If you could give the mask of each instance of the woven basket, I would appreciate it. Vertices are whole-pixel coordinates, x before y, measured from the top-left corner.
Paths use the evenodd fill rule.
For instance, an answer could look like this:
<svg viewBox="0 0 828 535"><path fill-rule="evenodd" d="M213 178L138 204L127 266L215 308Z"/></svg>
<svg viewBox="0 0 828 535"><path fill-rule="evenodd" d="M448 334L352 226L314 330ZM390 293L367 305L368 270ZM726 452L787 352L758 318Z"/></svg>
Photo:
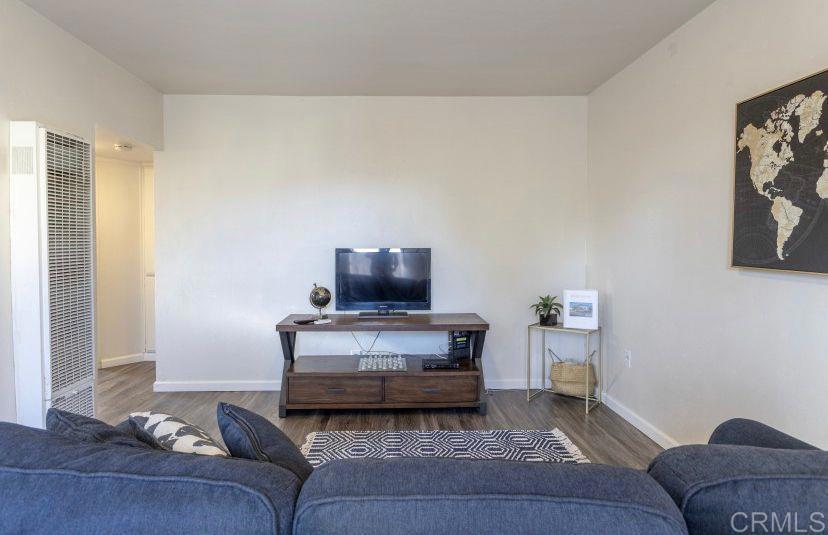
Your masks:
<svg viewBox="0 0 828 535"><path fill-rule="evenodd" d="M552 385L552 389L555 393L572 396L585 397L594 393L596 382L594 367L591 365L567 362L552 362L550 377ZM587 386L587 373L589 377Z"/></svg>

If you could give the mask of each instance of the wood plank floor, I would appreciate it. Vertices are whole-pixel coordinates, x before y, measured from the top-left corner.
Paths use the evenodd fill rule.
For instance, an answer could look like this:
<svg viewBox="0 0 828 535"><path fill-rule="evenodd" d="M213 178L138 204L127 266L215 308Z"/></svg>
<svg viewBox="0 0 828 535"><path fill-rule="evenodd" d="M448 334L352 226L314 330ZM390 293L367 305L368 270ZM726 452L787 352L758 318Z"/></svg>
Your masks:
<svg viewBox="0 0 828 535"><path fill-rule="evenodd" d="M338 430L416 430L547 429L560 428L592 462L642 468L661 451L660 447L608 408L600 406L585 417L582 401L544 393L527 404L524 390L509 390L491 391L488 398L488 414L482 417L475 410L459 409L424 410L369 410L296 412L283 419L277 417L278 392L194 392L154 393L152 387L155 376L155 363L145 362L99 370L97 385L97 415L104 421L115 424L125 419L130 412L152 410L173 414L203 428L215 438L220 439L215 413L217 401L226 401L243 407L265 416L279 427L299 446L303 443L307 434L315 431Z"/></svg>

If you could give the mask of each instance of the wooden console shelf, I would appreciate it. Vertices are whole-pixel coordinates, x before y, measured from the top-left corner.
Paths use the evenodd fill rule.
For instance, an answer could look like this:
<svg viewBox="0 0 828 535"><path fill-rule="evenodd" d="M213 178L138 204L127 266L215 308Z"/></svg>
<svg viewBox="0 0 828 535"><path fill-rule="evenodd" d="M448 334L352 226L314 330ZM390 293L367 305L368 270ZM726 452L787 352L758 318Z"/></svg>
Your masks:
<svg viewBox="0 0 828 535"><path fill-rule="evenodd" d="M279 417L287 417L288 410L301 409L415 408L473 407L486 414L481 356L488 324L475 313L461 314L412 314L406 317L360 319L355 315L338 314L328 315L332 323L321 325L297 325L293 320L308 318L303 315L289 315L275 326L280 335L285 362L279 406ZM434 332L455 330L470 331L472 335L472 358L460 360L460 368L452 370L422 370L422 360L434 355L406 355L407 371L357 372L359 356L343 355L296 357L295 352L297 332L356 332L361 331Z"/></svg>

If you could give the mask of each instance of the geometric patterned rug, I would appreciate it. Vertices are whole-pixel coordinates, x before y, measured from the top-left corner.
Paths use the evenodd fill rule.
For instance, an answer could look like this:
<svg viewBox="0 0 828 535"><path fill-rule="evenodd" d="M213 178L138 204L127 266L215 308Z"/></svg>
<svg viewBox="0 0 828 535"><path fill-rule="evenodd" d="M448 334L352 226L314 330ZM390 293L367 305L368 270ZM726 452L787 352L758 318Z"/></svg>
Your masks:
<svg viewBox="0 0 828 535"><path fill-rule="evenodd" d="M551 431L531 430L432 431L327 431L310 433L300 451L314 467L334 459L416 457L437 457L467 459L496 459L541 462L583 463L590 462L562 431L555 429Z"/></svg>

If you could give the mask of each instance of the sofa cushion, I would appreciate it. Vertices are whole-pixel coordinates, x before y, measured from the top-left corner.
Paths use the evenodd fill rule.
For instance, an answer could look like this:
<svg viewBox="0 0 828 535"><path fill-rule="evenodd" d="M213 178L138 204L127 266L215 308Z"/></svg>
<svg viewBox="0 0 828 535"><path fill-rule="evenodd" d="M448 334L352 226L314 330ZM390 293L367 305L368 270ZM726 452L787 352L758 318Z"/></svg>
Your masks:
<svg viewBox="0 0 828 535"><path fill-rule="evenodd" d="M795 450L725 445L693 445L674 448L661 453L651 464L647 473L663 486L681 510L691 534L731 534L735 532L749 532L762 529L762 520L769 533L773 522L778 526L787 522L796 522L800 529L807 529L812 521L828 524L828 453L817 450ZM791 530L774 532L796 532Z"/></svg>
<svg viewBox="0 0 828 535"><path fill-rule="evenodd" d="M8 423L0 423L0 533L123 533L127 532L206 533L290 533L294 504L302 483L293 473L278 466L240 459L178 454L142 448L127 448L98 443L83 442L49 432Z"/></svg>
<svg viewBox="0 0 828 535"><path fill-rule="evenodd" d="M150 447L131 433L128 426L121 426L117 428L96 419L53 408L49 408L46 415L46 426L47 430L82 441L88 442L107 443L115 445L121 445L146 449Z"/></svg>
<svg viewBox="0 0 828 535"><path fill-rule="evenodd" d="M229 457L229 453L204 430L179 418L163 413L149 411L130 414L130 421L138 437L156 449L161 449L183 453L191 453L201 455Z"/></svg>
<svg viewBox="0 0 828 535"><path fill-rule="evenodd" d="M364 459L331 461L315 469L303 487L296 507L294 530L296 534L421 534L434 535L463 533L624 534L686 534L680 513L665 492L643 472L617 467L589 464L576 465L553 463L444 459L438 458L399 458L382 460Z"/></svg>
<svg viewBox="0 0 828 535"><path fill-rule="evenodd" d="M236 457L269 462L276 464L292 471L304 482L314 469L293 442L279 429L265 418L255 413L228 403L220 402L217 406L217 421L224 441L232 455Z"/></svg>

